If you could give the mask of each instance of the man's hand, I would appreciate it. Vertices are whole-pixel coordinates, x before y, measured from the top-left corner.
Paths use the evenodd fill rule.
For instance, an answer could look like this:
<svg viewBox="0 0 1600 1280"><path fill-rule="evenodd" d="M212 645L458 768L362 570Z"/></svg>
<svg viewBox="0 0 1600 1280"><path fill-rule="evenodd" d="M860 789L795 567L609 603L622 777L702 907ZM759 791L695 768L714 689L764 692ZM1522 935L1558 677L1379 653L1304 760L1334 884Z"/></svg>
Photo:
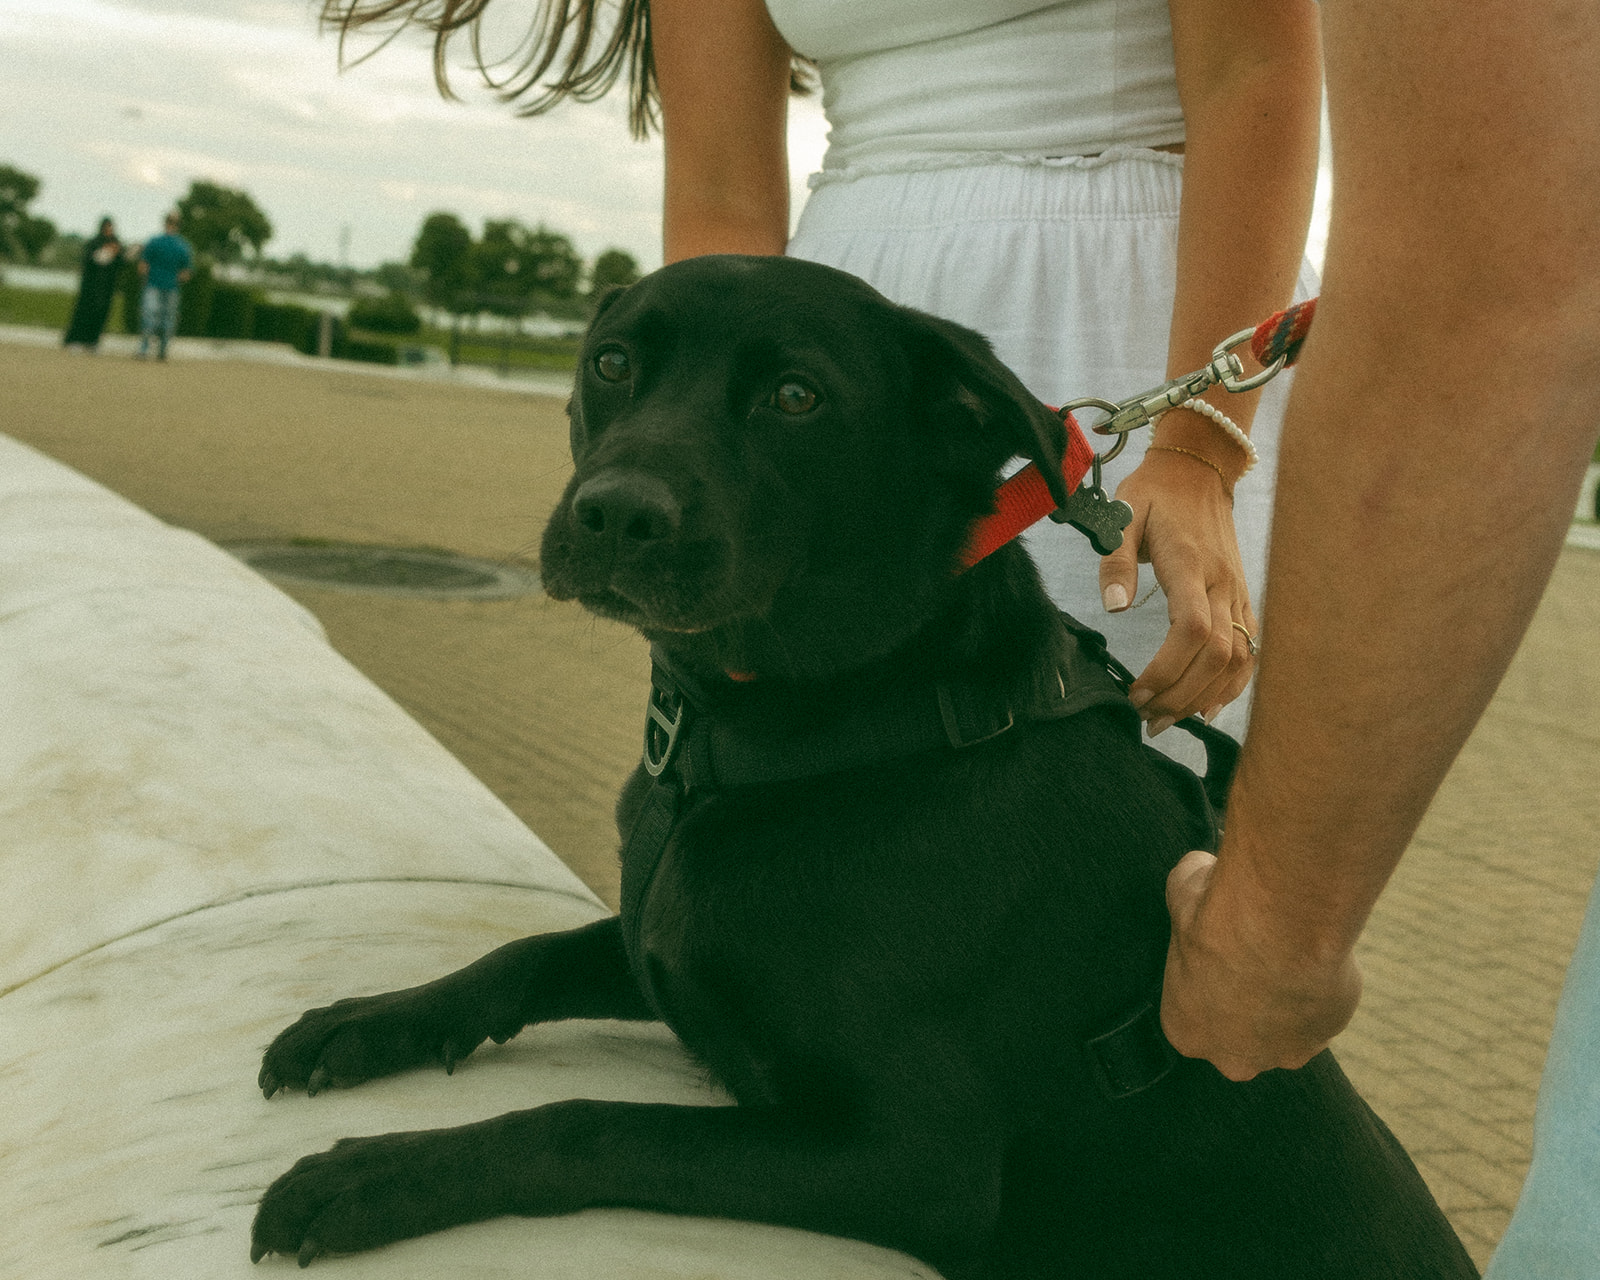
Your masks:
<svg viewBox="0 0 1600 1280"><path fill-rule="evenodd" d="M1208 1059L1231 1080L1245 1081L1268 1069L1302 1067L1350 1021L1361 994L1361 974L1351 954L1319 957L1264 924L1266 913L1253 913L1243 894L1214 875L1217 859L1206 852L1190 852L1169 874L1166 891L1173 932L1165 972L1161 1019L1168 1040L1184 1056Z"/></svg>

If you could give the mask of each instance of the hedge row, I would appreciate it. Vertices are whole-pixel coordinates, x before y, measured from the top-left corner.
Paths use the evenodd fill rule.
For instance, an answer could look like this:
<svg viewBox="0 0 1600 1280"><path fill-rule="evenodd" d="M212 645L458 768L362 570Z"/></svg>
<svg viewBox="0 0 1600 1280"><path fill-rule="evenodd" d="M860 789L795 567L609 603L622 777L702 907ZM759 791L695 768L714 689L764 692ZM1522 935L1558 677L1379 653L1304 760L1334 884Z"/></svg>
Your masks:
<svg viewBox="0 0 1600 1280"><path fill-rule="evenodd" d="M287 343L304 354L317 354L322 313L310 307L268 302L257 290L217 279L208 267L200 266L184 286L179 313L178 335ZM352 339L347 323L334 317L331 354L337 358L384 364L398 364L400 354L393 344ZM126 332L138 333L142 284L135 266L128 264L119 283L123 298L123 322Z"/></svg>

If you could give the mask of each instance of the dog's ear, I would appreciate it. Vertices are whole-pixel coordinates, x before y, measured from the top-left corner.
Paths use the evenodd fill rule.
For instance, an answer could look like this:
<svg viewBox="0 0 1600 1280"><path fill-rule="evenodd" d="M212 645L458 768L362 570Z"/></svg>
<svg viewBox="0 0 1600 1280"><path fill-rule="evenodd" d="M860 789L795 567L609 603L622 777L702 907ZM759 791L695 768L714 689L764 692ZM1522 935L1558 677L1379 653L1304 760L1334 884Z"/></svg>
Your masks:
<svg viewBox="0 0 1600 1280"><path fill-rule="evenodd" d="M615 284L608 287L603 294L599 297L589 318L589 322L591 326L629 286Z"/></svg>
<svg viewBox="0 0 1600 1280"><path fill-rule="evenodd" d="M981 451L982 462L993 467L1011 456L1023 455L1038 466L1058 507L1069 500L1062 472L1067 435L1060 417L1028 391L1014 373L996 357L988 340L979 333L948 320L906 309L910 323L914 386L913 398L935 419L949 419L956 432L950 443L959 455L973 456L969 449Z"/></svg>

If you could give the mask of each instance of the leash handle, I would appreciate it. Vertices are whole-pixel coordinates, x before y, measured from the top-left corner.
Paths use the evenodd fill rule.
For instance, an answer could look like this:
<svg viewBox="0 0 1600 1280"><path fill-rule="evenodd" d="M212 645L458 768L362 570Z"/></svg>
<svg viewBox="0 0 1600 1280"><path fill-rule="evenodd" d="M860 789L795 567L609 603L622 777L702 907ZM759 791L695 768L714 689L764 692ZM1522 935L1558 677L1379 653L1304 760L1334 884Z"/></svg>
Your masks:
<svg viewBox="0 0 1600 1280"><path fill-rule="evenodd" d="M1292 366L1297 360L1314 318L1317 299L1313 298L1272 315L1253 331L1250 341L1252 354L1259 364L1268 367L1281 358L1285 367Z"/></svg>

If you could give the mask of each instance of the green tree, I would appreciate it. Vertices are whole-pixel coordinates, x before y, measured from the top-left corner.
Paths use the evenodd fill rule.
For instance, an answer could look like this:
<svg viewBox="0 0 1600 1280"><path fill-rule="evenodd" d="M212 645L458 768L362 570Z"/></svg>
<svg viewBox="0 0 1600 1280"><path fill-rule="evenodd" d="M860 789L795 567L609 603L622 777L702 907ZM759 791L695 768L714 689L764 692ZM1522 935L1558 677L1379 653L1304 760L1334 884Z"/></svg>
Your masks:
<svg viewBox="0 0 1600 1280"><path fill-rule="evenodd" d="M568 237L540 225L532 230L513 220L486 221L483 236L471 249L471 277L480 302L488 311L507 316L520 316L536 305L575 298L582 271L582 262Z"/></svg>
<svg viewBox="0 0 1600 1280"><path fill-rule="evenodd" d="M540 224L527 238L526 245L532 264L531 270L535 284L534 294L541 299L566 300L577 297L582 271L582 261L569 238Z"/></svg>
<svg viewBox="0 0 1600 1280"><path fill-rule="evenodd" d="M361 298L351 306L347 319L352 327L378 333L408 335L418 332L421 327L421 318L405 296L395 291L382 298Z"/></svg>
<svg viewBox="0 0 1600 1280"><path fill-rule="evenodd" d="M247 193L204 181L194 181L187 195L176 204L180 220L179 230L193 245L197 253L223 263L236 262L243 257L247 247L257 256L274 232L271 223Z"/></svg>
<svg viewBox="0 0 1600 1280"><path fill-rule="evenodd" d="M416 238L408 264L424 278L423 293L428 302L457 314L473 310L473 305L467 296L472 287L471 270L473 238L468 228L453 213L435 212L425 219Z"/></svg>
<svg viewBox="0 0 1600 1280"><path fill-rule="evenodd" d="M372 272L373 281L390 292L414 297L421 291L426 282L415 269L403 263L397 262L384 262Z"/></svg>
<svg viewBox="0 0 1600 1280"><path fill-rule="evenodd" d="M506 316L519 316L527 312L533 288L532 262L527 250L527 229L513 220L486 221L481 238L470 247L469 274L478 305L495 314Z"/></svg>
<svg viewBox="0 0 1600 1280"><path fill-rule="evenodd" d="M0 256L13 260L32 262L37 260L39 254L56 237L56 228L50 220L31 214L26 207L39 193L40 183L36 177L8 165L0 165Z"/></svg>
<svg viewBox="0 0 1600 1280"><path fill-rule="evenodd" d="M38 264L45 267L76 270L80 267L87 238L81 234L57 231L55 235L37 256Z"/></svg>
<svg viewBox="0 0 1600 1280"><path fill-rule="evenodd" d="M622 250L613 248L604 251L597 257L591 270L589 294L590 299L597 299L612 288L629 286L641 278L638 261L630 254Z"/></svg>

